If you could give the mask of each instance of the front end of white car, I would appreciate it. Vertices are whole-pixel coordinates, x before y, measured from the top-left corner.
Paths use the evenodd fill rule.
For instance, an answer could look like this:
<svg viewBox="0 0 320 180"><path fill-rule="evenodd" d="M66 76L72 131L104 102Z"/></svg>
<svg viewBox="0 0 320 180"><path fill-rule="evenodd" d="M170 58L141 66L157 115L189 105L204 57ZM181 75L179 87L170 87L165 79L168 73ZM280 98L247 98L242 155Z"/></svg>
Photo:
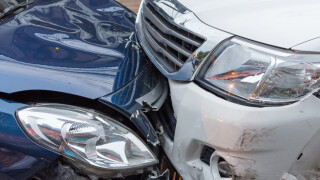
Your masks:
<svg viewBox="0 0 320 180"><path fill-rule="evenodd" d="M320 54L315 52L295 51L291 48L278 47L253 39L243 38L232 32L212 27L198 18L197 14L185 6L180 1L166 0L146 0L142 2L136 23L136 27L140 43L152 62L169 80L171 100L176 120L175 125L171 131L166 130L162 133L161 142L166 153L172 163L184 179L286 179L316 179L320 177L319 151L320 143L320 111L317 110L320 103L318 92L320 85Z"/></svg>

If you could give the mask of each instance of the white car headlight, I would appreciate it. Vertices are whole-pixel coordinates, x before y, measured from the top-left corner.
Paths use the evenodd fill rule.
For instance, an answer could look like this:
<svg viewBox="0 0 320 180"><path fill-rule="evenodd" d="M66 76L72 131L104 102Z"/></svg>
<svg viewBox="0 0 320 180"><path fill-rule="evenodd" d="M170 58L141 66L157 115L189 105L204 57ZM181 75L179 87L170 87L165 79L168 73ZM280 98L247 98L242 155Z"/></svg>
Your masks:
<svg viewBox="0 0 320 180"><path fill-rule="evenodd" d="M57 104L40 104L31 106L18 110L16 114L18 119L24 130L34 141L50 149L60 153L64 156L71 159L100 168L111 170L119 170L123 169L144 167L156 164L158 160L140 138L128 128L109 117L86 109L73 106Z"/></svg>
<svg viewBox="0 0 320 180"><path fill-rule="evenodd" d="M295 102L311 94L319 89L320 83L319 79L320 75L320 54L304 54L272 47L260 44L239 38L234 38L222 44L214 51L201 71L198 77L198 81L213 90L223 92L223 95L236 98L238 100L243 100L252 103L269 104L273 105L278 104L286 104Z"/></svg>

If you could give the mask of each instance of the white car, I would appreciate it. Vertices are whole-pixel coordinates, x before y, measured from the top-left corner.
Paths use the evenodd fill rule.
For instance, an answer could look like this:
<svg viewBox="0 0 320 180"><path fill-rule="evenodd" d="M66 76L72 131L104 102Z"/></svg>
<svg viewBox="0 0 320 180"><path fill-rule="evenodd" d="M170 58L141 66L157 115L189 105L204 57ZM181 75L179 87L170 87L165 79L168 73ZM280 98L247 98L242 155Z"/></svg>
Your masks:
<svg viewBox="0 0 320 180"><path fill-rule="evenodd" d="M252 0L143 0L136 23L136 28L141 46L155 65L169 80L170 91L175 120L169 119L163 126L165 130L162 136L162 145L171 162L184 179L246 179L270 180L283 179L320 179L320 100L318 94L320 83L320 1L312 0L266 0L260 1Z"/></svg>

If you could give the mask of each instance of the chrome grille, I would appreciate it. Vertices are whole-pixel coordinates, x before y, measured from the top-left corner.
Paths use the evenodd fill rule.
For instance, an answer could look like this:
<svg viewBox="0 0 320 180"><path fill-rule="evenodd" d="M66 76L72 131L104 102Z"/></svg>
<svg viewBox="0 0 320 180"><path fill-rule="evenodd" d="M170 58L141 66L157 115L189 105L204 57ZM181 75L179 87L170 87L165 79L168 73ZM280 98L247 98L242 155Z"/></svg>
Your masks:
<svg viewBox="0 0 320 180"><path fill-rule="evenodd" d="M142 19L143 32L146 40L150 47L153 51L153 56L164 65L167 71L171 73L179 70L190 56L192 55L194 51L200 47L204 41L204 39L183 29L182 29L168 21L149 3L145 3L143 10Z"/></svg>

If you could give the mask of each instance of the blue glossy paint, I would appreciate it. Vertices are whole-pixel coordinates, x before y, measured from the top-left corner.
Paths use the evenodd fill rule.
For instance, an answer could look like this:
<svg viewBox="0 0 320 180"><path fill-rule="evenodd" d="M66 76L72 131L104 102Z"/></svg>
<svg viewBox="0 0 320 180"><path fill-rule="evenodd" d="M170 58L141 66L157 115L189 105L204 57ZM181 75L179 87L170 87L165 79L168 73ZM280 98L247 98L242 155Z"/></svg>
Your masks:
<svg viewBox="0 0 320 180"><path fill-rule="evenodd" d="M59 157L59 155L36 144L31 139L27 137L20 127L15 118L15 111L27 105L11 102L0 99L0 178L15 179L26 179L45 167L52 161Z"/></svg>
<svg viewBox="0 0 320 180"><path fill-rule="evenodd" d="M0 23L0 85L0 92L9 93L31 90L44 90L55 91L73 94L93 99L106 95L118 89L127 83L140 72L145 63L145 55L131 46L135 43L130 37L134 37L134 23L136 15L124 7L113 0L38 0L30 8L20 13L14 17Z"/></svg>

